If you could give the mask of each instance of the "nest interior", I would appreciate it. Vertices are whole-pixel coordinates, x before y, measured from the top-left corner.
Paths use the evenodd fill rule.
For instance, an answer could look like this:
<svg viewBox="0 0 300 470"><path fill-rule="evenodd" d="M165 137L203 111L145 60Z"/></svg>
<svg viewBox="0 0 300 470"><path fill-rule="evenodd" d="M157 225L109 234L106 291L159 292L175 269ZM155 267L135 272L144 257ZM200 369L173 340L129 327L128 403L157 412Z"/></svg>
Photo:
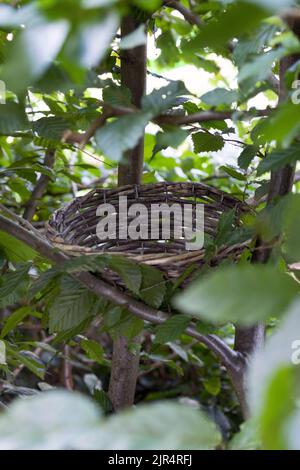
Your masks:
<svg viewBox="0 0 300 470"><path fill-rule="evenodd" d="M216 236L220 215L229 210L234 209L236 216L236 224L239 225L241 216L249 210L247 205L230 195L218 189L202 183L163 183L143 185L131 185L110 189L102 188L96 189L83 196L79 197L55 212L47 225L46 234L49 240L55 245L72 256L101 254L102 253L117 254L128 257L139 263L143 263L154 266L162 270L169 279L175 279L182 275L189 266L194 265L200 268L205 262L205 248L188 250L184 237L175 237L181 227L184 234L184 217L178 217L175 210L170 216L170 232L167 239L162 233L162 220L160 216L157 238L153 240L153 233L150 233L150 224L140 232L140 239L134 240L129 237L119 236L123 225L120 217L120 197L126 198L126 227L135 218L137 214L130 216L130 207L134 204L141 204L148 210L149 218L154 205L167 203L170 208L174 203L180 208L191 207L193 228L196 226L196 204L204 204L204 233L213 238ZM116 223L116 229L113 239L100 240L97 231L97 225L104 215L97 216L97 208L104 204L108 204L115 209L111 215ZM221 248L211 263L216 265L223 259L229 256L237 259L244 247L239 245ZM108 281L117 282L116 274L108 274Z"/></svg>

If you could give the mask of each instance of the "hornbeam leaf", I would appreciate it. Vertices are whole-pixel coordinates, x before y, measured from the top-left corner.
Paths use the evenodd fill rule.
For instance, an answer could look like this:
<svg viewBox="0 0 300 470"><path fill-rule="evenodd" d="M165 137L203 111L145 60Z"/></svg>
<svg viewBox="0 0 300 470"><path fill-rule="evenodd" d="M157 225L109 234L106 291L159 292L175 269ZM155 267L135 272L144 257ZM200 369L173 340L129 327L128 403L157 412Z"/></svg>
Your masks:
<svg viewBox="0 0 300 470"><path fill-rule="evenodd" d="M195 281L181 294L175 297L175 306L183 312L203 319L212 323L233 322L243 325L252 325L259 321L263 321L272 316L280 316L299 293L299 285L292 277L282 272L277 271L273 266L245 265L224 267L202 279Z"/></svg>
<svg viewBox="0 0 300 470"><path fill-rule="evenodd" d="M147 125L149 118L147 114L140 112L139 113L121 117L114 121L107 124L102 128L97 131L95 137L97 145L106 156L112 160L119 161L122 159L124 152L135 147L144 133L145 126Z"/></svg>

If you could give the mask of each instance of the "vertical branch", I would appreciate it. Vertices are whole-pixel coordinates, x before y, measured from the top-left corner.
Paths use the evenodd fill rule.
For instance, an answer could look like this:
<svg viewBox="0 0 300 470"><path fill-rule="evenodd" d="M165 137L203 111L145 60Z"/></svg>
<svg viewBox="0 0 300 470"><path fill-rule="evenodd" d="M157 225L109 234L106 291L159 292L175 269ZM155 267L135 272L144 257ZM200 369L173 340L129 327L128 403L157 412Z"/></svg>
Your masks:
<svg viewBox="0 0 300 470"><path fill-rule="evenodd" d="M146 44L133 49L122 52L121 61L121 84L130 90L132 97L132 102L138 109L141 105L141 101L146 89L147 63L147 49ZM137 146L130 151L126 152L124 160L120 164L118 170L118 182L119 186L129 184L141 184L144 159L144 138L141 138ZM131 16L123 19L121 30L121 36L123 37L135 30L139 25L138 21Z"/></svg>
<svg viewBox="0 0 300 470"><path fill-rule="evenodd" d="M265 335L265 324L259 324L249 328L236 327L235 336L235 349L246 357L250 355L258 349L263 346ZM271 173L271 177L267 204L269 205L278 197L283 196L291 192L294 180L295 170L295 165L287 165ZM294 55L283 58L280 62L280 79L279 102L284 101L287 97L287 90L285 84L285 75L290 66L299 60L299 56ZM232 381L239 396L242 407L244 403L244 414L248 415L246 391L244 380L246 370L246 366L241 373L232 377ZM256 245L256 249L253 255L252 263L267 263L271 254L271 249L266 246L263 240L258 239Z"/></svg>
<svg viewBox="0 0 300 470"><path fill-rule="evenodd" d="M115 410L130 406L134 403L135 391L139 367L139 353L133 354L129 349L129 343L127 339L121 336L115 339L113 349L112 365L109 389L109 396ZM121 59L121 84L131 90L132 102L136 107L140 107L142 98L145 93L146 87L147 65L147 45L143 45L127 51L123 51ZM144 159L144 138L141 138L136 147L125 154L124 159L119 165L118 172L118 182L119 186L129 184L141 184ZM123 19L121 29L121 36L123 37L135 30L140 24L133 16L129 16ZM140 338L135 338L135 343L140 342Z"/></svg>
<svg viewBox="0 0 300 470"><path fill-rule="evenodd" d="M35 213L39 200L43 195L47 187L49 181L49 177L45 174L41 174L32 193L32 195L30 199L27 203L25 207L24 215L23 216L26 220L31 221ZM45 156L44 161L44 165L50 168L52 168L54 164L55 156L55 149L48 149Z"/></svg>

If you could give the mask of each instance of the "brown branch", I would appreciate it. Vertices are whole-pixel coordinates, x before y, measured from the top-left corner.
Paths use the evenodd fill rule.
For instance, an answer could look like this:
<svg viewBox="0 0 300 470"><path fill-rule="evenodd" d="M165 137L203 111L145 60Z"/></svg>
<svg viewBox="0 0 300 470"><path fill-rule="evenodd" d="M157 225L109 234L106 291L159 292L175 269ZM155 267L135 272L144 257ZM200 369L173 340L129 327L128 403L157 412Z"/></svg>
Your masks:
<svg viewBox="0 0 300 470"><path fill-rule="evenodd" d="M101 279L87 272L79 272L71 275L99 297L103 297L117 305L126 307L131 313L145 321L155 324L162 324L169 318L169 314L160 310L156 310L131 297L105 282ZM52 262L59 265L63 265L68 258L65 254L60 251L51 244L43 237L38 235L32 231L27 230L16 223L0 215L0 229L20 240L35 250L41 255ZM189 326L186 330L186 334L196 339L210 349L228 369L237 372L242 367L243 361L242 357L238 352L234 351L221 339L213 335L209 335L205 336L199 333L193 326Z"/></svg>
<svg viewBox="0 0 300 470"><path fill-rule="evenodd" d="M43 195L47 187L48 183L50 179L46 174L41 174L32 193L31 197L27 203L25 207L24 215L23 216L25 220L31 221L35 213L39 200ZM54 164L55 158L55 150L49 149L46 153L44 160L44 165L50 168L52 168Z"/></svg>
<svg viewBox="0 0 300 470"><path fill-rule="evenodd" d="M164 6L174 9L181 13L185 20L192 25L195 25L200 26L204 24L200 17L196 14L184 6L180 1L176 0L164 0L163 3Z"/></svg>
<svg viewBox="0 0 300 470"><path fill-rule="evenodd" d="M72 391L74 388L73 378L72 371L72 365L69 358L70 352L70 347L67 345L64 346L63 357L63 362L62 375L63 383L66 389Z"/></svg>
<svg viewBox="0 0 300 470"><path fill-rule="evenodd" d="M252 118L259 117L268 116L272 112L272 108L268 108L261 110L257 110L254 115L248 111L243 112L238 110L228 111L200 111L199 113L195 113L181 116L182 115L162 115L156 118L154 118L154 122L158 124L163 124L184 125L203 122L218 120L231 119L235 113L242 113L239 115L239 119L247 120Z"/></svg>
<svg viewBox="0 0 300 470"><path fill-rule="evenodd" d="M189 115L161 115L151 119L155 124L162 125L168 124L171 125L185 125L218 120L231 119L234 113L240 112L241 114L238 119L245 120L257 117L269 116L272 111L272 108L267 108L262 110L258 110L254 115L247 111L241 112L237 110L229 111L202 111L198 113L194 113ZM109 105L103 102L100 102L105 110L103 114L98 117L91 125L86 132L82 134L68 130L64 133L62 141L71 144L78 143L81 150L86 145L95 134L97 130L105 124L108 118L115 117L119 117L134 114L140 110L135 107L120 107Z"/></svg>

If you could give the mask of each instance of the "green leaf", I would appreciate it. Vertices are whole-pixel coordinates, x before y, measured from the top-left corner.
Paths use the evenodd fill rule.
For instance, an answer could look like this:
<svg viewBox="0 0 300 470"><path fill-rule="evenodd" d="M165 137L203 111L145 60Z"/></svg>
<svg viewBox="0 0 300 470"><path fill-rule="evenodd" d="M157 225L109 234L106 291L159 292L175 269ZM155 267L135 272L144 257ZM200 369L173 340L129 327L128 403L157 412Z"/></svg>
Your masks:
<svg viewBox="0 0 300 470"><path fill-rule="evenodd" d="M171 317L156 329L155 343L165 343L177 340L184 332L190 322L190 318L184 315L172 315Z"/></svg>
<svg viewBox="0 0 300 470"><path fill-rule="evenodd" d="M62 272L72 273L88 271L93 272L100 272L104 270L107 266L109 261L105 255L98 255L86 256L82 255L84 256L79 256L75 258L71 259L65 261L64 264L59 267L59 271Z"/></svg>
<svg viewBox="0 0 300 470"><path fill-rule="evenodd" d="M176 450L193 449L215 449L221 441L221 436L215 425L204 414L197 410L174 403L162 402L149 405L138 406L135 410L130 410L122 412L110 418L102 428L100 436L101 447L107 449L147 450L160 449ZM124 429L128 430L124 438Z"/></svg>
<svg viewBox="0 0 300 470"><path fill-rule="evenodd" d="M39 362L37 356L36 359L35 359L33 354L28 352L29 351L20 351L11 346L7 343L6 342L7 356L11 356L21 364L23 365L38 377L42 379L44 379L45 372L45 368L44 365Z"/></svg>
<svg viewBox="0 0 300 470"><path fill-rule="evenodd" d="M272 316L280 316L299 292L298 284L287 274L277 271L273 266L245 265L223 267L200 280L194 282L180 295L175 298L175 306L187 314L204 319L212 323L233 322L243 325L252 325L259 321L263 321Z"/></svg>
<svg viewBox="0 0 300 470"><path fill-rule="evenodd" d="M157 60L158 64L162 67L170 67L176 64L180 57L180 51L176 44L175 35L172 30L168 30L162 32L159 36L156 41L156 47L160 49L161 53Z"/></svg>
<svg viewBox="0 0 300 470"><path fill-rule="evenodd" d="M97 130L95 137L97 145L107 157L114 161L119 161L122 159L124 152L135 147L142 136L149 119L149 115L139 112L138 113L121 117L107 124L102 128Z"/></svg>
<svg viewBox="0 0 300 470"><path fill-rule="evenodd" d="M63 390L54 390L25 399L18 399L0 416L0 449L24 449L37 450L62 449L72 449L141 450L166 449L173 450L214 449L221 444L222 438L215 424L203 413L190 407L170 402L162 402L140 406L122 412L104 420L101 415L99 406L84 396L75 392L70 393Z"/></svg>
<svg viewBox="0 0 300 470"><path fill-rule="evenodd" d="M104 351L103 348L100 343L94 340L83 339L80 344L90 359L96 362L101 365L103 364L104 355Z"/></svg>
<svg viewBox="0 0 300 470"><path fill-rule="evenodd" d="M194 151L195 153L199 153L222 150L224 146L224 140L223 140L222 136L201 131L196 133L192 134L192 138L194 146Z"/></svg>
<svg viewBox="0 0 300 470"><path fill-rule="evenodd" d="M265 80L272 71L272 67L274 63L282 58L285 54L285 48L279 48L268 52L264 52L263 55L257 57L251 62L245 64L240 70L238 78L239 84L251 80L251 84L255 84L256 82Z"/></svg>
<svg viewBox="0 0 300 470"><path fill-rule="evenodd" d="M98 432L101 422L101 409L94 402L86 397L75 392L71 393L61 389L42 393L35 396L24 399L17 399L13 403L0 417L0 428L1 432L0 443L0 448L19 449L49 449L77 449L86 447L93 434Z"/></svg>
<svg viewBox="0 0 300 470"><path fill-rule="evenodd" d="M230 440L228 448L230 450L261 450L262 446L261 440L259 436L259 425L256 419L250 419L242 424L238 433L234 435L234 437Z"/></svg>
<svg viewBox="0 0 300 470"><path fill-rule="evenodd" d="M104 88L103 93L103 98L104 102L114 106L122 106L129 107L131 104L131 99L132 99L130 90L127 88L123 86L117 86L113 84L109 86Z"/></svg>
<svg viewBox="0 0 300 470"><path fill-rule="evenodd" d="M222 214L219 220L215 242L217 246L221 246L226 244L230 238L232 234L233 231L236 230L235 223L236 218L235 211L234 209L227 211Z"/></svg>
<svg viewBox="0 0 300 470"><path fill-rule="evenodd" d="M245 181L247 180L247 176L242 173L238 171L233 167L228 165L226 166L222 166L224 165L220 166L220 170L222 170L230 176L240 181Z"/></svg>
<svg viewBox="0 0 300 470"><path fill-rule="evenodd" d="M9 305L12 305L20 299L20 298L25 297L27 290L29 282L29 278L28 274L29 266L25 265L16 271L7 273L0 277L0 303L1 309Z"/></svg>
<svg viewBox="0 0 300 470"><path fill-rule="evenodd" d="M198 50L206 46L213 47L224 47L229 40L240 36L252 31L259 25L260 21L268 15L265 9L258 5L254 5L248 2L240 1L228 6L226 11L220 14L217 20L212 20L203 26L198 34L189 42L188 46L189 52L198 52Z"/></svg>
<svg viewBox="0 0 300 470"><path fill-rule="evenodd" d="M159 308L163 301L164 297L166 293L166 282L164 278L163 273L157 269L153 267L148 265L143 264L140 265L142 274L142 282L140 290L140 294L141 299L145 301L149 305L155 308Z"/></svg>
<svg viewBox="0 0 300 470"><path fill-rule="evenodd" d="M68 22L64 20L48 22L38 21L33 25L20 31L10 45L7 51L7 59L3 67L1 77L7 84L9 89L16 93L24 91L28 86L33 84L39 78L40 78L56 57L63 45L67 36L69 28Z"/></svg>
<svg viewBox="0 0 300 470"><path fill-rule="evenodd" d="M48 140L52 140L60 142L64 132L71 127L67 120L61 117L43 117L33 123L33 129L36 134L40 137L42 137Z"/></svg>
<svg viewBox="0 0 300 470"><path fill-rule="evenodd" d="M49 328L50 332L58 332L67 330L75 327L81 323L86 319L93 316L97 311L97 304L100 307L97 297L81 284L72 278L65 276L61 278L60 285L60 293L55 297L54 301L49 310Z"/></svg>
<svg viewBox="0 0 300 470"><path fill-rule="evenodd" d="M217 396L220 393L221 389L221 382L219 377L214 376L210 378L205 380L204 380L203 384L205 389L209 394L213 396Z"/></svg>
<svg viewBox="0 0 300 470"><path fill-rule="evenodd" d="M120 49L132 49L139 46L146 44L147 39L145 31L145 25L141 24L136 30L122 38L119 45Z"/></svg>
<svg viewBox="0 0 300 470"><path fill-rule="evenodd" d="M271 142L275 141L285 149L289 150L288 148L293 141L300 133L299 110L299 105L288 102L281 105L270 117L263 121L263 125L259 130L259 137L264 142Z"/></svg>
<svg viewBox="0 0 300 470"><path fill-rule="evenodd" d="M298 414L299 388L299 368L294 361L299 358L299 353L294 346L299 340L300 318L300 304L298 300L285 312L286 316L277 330L268 340L263 350L257 351L252 359L248 376L249 402L251 412L255 418L259 420L260 434L264 448L282 450L299 448L299 433L294 434Z"/></svg>
<svg viewBox="0 0 300 470"><path fill-rule="evenodd" d="M235 102L238 101L238 92L234 90L229 90L222 88L217 88L213 90L202 95L200 99L206 104L212 106L226 105L230 105Z"/></svg>
<svg viewBox="0 0 300 470"><path fill-rule="evenodd" d="M114 271L119 274L125 283L129 290L138 295L139 293L142 282L142 275L140 266L132 260L116 255L117 256L112 255L109 260L109 267Z"/></svg>
<svg viewBox="0 0 300 470"><path fill-rule="evenodd" d="M300 194L292 194L285 198L280 201L281 203L279 207L279 211L281 205L281 213L282 217L278 221L281 225L280 229L285 231L285 243L284 248L289 262L299 262L300 252L299 226L300 212Z"/></svg>
<svg viewBox="0 0 300 470"><path fill-rule="evenodd" d="M169 130L165 132L158 132L155 137L156 139L156 144L153 150L153 156L158 152L169 147L176 148L188 137L188 133L186 130L179 128L174 128L176 129Z"/></svg>
<svg viewBox="0 0 300 470"><path fill-rule="evenodd" d="M93 393L93 397L95 401L99 404L104 413L109 413L113 411L113 406L109 398L107 393L106 393L102 390L95 389Z"/></svg>
<svg viewBox="0 0 300 470"><path fill-rule="evenodd" d="M25 131L29 129L29 123L23 107L15 103L8 102L8 103L0 105L0 134L4 135L8 135L13 134L20 131Z"/></svg>
<svg viewBox="0 0 300 470"><path fill-rule="evenodd" d="M115 35L118 29L120 21L118 14L112 10L99 22L90 22L80 29L79 38L80 47L79 62L81 66L89 68L98 66L105 55L109 46Z"/></svg>
<svg viewBox="0 0 300 470"><path fill-rule="evenodd" d="M296 144L287 149L280 150L276 150L263 159L258 166L257 171L257 175L260 176L265 173L272 170L277 170L288 164L292 164L297 161L300 157L300 145Z"/></svg>
<svg viewBox="0 0 300 470"><path fill-rule="evenodd" d="M12 330L23 321L23 319L27 317L28 315L32 314L32 307L28 306L23 306L25 307L21 307L13 312L6 320L4 325L2 329L0 337L3 338Z"/></svg>
<svg viewBox="0 0 300 470"><path fill-rule="evenodd" d="M124 309L118 322L114 324L112 328L114 335L119 336L125 336L129 341L133 340L140 334L144 327L144 321L138 318L125 309Z"/></svg>
<svg viewBox="0 0 300 470"><path fill-rule="evenodd" d="M257 154L259 149L256 146L252 145L247 145L243 150L239 156L238 160L238 164L241 169L246 170L249 168L251 162Z"/></svg>
<svg viewBox="0 0 300 470"><path fill-rule="evenodd" d="M37 253L31 248L11 235L7 234L6 232L0 231L0 246L4 252L8 260L15 262L22 262L32 260L37 257Z"/></svg>
<svg viewBox="0 0 300 470"><path fill-rule="evenodd" d="M182 81L173 81L167 85L157 90L153 90L150 94L143 97L142 104L144 111L152 116L156 116L173 107L178 105L178 98L190 94Z"/></svg>

